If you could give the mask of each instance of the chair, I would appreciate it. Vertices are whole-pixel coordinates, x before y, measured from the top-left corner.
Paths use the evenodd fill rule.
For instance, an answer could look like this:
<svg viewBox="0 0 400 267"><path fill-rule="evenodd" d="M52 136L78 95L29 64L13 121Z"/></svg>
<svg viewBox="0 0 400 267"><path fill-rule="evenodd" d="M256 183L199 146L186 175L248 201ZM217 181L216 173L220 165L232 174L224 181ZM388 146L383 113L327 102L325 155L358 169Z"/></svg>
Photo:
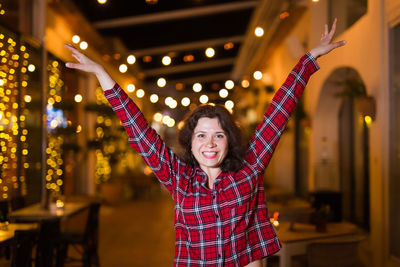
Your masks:
<svg viewBox="0 0 400 267"><path fill-rule="evenodd" d="M358 238L353 238L355 239L328 241L322 241L309 244L306 249L308 266L311 267L356 267L363 266L360 261L358 257L358 245L361 240Z"/></svg>
<svg viewBox="0 0 400 267"><path fill-rule="evenodd" d="M35 266L42 267L50 267L55 266L56 260L56 256L58 251L60 236L60 221L59 217L54 219L50 219L44 220L40 222L39 239L36 253Z"/></svg>
<svg viewBox="0 0 400 267"><path fill-rule="evenodd" d="M12 252L11 267L28 267L32 266L32 252L34 247L37 242L38 234L38 230L16 230L15 233L13 243Z"/></svg>
<svg viewBox="0 0 400 267"><path fill-rule="evenodd" d="M99 266L98 247L98 239L99 217L100 203L95 202L90 204L86 223L85 228L83 232L63 232L61 235L60 249L57 261L58 261L57 266L62 266L66 263L78 261L82 261L83 266ZM74 247L82 256L80 259L73 258L67 257L68 253L68 247L70 246Z"/></svg>

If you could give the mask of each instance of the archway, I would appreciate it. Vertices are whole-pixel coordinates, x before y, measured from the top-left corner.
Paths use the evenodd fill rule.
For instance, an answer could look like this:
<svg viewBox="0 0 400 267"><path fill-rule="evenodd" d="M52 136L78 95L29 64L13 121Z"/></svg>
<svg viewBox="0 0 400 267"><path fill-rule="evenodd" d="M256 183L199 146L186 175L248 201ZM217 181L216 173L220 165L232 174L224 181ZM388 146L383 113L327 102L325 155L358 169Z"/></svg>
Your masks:
<svg viewBox="0 0 400 267"><path fill-rule="evenodd" d="M343 67L333 71L326 80L322 87L314 117L314 133L313 138L314 148L313 152L314 158L314 187L316 191L324 191L335 192L340 195L341 203L337 211L342 219L355 223L365 228L369 228L369 166L368 127L364 120L355 107L355 99L366 95L365 87L361 77L355 69Z"/></svg>

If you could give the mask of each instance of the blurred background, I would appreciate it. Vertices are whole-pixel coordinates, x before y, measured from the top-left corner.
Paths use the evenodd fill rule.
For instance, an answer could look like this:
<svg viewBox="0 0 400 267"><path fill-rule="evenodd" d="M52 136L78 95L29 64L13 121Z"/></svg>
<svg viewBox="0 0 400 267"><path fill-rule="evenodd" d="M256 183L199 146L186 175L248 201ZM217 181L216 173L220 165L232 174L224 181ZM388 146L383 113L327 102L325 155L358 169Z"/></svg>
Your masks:
<svg viewBox="0 0 400 267"><path fill-rule="evenodd" d="M223 104L234 114L248 140L262 118L273 96L299 58L319 43L325 24L330 25L338 17L336 40L346 39L348 45L318 60L321 70L314 74L284 133L264 177L269 211L284 214L283 208L292 205L294 209L308 207L319 208L321 204L329 205L336 221L345 221L357 226L366 236L359 248L359 258L365 266L400 266L400 172L400 75L400 2L396 0L286 0L280 1L258 0L188 0L182 1L144 0L127 1L117 0L0 0L0 199L7 204L10 212L39 202L44 208L55 199L89 198L101 200L100 225L100 258L104 266L171 266L173 259L174 244L173 217L173 202L134 150L128 146L126 133L105 99L95 76L66 68L64 63L73 60L63 44L70 43L101 64L140 107L149 123L175 151L179 152L176 136L185 114L201 103ZM133 253L131 261L121 261Z"/></svg>

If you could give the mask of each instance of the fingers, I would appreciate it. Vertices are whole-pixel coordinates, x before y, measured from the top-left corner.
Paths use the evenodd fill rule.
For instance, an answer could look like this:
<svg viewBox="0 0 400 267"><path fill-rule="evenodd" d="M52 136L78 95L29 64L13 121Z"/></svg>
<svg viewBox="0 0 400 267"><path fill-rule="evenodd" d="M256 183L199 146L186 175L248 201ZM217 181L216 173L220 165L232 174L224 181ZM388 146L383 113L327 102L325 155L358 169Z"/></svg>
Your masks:
<svg viewBox="0 0 400 267"><path fill-rule="evenodd" d="M329 33L330 37L333 38L333 36L335 33L336 32L337 18L335 18L333 23L332 26L331 31Z"/></svg>

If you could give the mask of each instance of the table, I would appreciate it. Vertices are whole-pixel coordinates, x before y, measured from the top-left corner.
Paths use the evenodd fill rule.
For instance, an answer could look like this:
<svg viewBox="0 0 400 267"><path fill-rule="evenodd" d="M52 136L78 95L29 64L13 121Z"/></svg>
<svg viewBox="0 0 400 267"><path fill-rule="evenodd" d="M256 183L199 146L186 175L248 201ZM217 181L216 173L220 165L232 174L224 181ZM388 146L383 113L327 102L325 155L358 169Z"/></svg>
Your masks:
<svg viewBox="0 0 400 267"><path fill-rule="evenodd" d="M10 213L9 217L11 221L37 222L47 220L58 218L64 218L69 217L80 212L89 207L90 203L88 202L65 202L64 208L55 210L43 209L41 208L40 203L31 205L24 208L13 211Z"/></svg>
<svg viewBox="0 0 400 267"><path fill-rule="evenodd" d="M306 246L312 242L324 240L327 241L332 239L336 240L348 238L356 235L359 229L353 224L345 222L335 223L328 223L326 232L317 232L315 229L315 225L300 223L295 223L293 230L290 230L290 222L281 222L276 232L278 237L281 242L282 246L281 250L277 254L279 257L279 267L291 267L291 257L295 255L301 255L306 254Z"/></svg>
<svg viewBox="0 0 400 267"><path fill-rule="evenodd" d="M6 226L2 225L0 231L0 243L3 244L8 242L12 240L14 236L15 231L18 230L29 230L38 229L38 224L34 223L11 223Z"/></svg>

